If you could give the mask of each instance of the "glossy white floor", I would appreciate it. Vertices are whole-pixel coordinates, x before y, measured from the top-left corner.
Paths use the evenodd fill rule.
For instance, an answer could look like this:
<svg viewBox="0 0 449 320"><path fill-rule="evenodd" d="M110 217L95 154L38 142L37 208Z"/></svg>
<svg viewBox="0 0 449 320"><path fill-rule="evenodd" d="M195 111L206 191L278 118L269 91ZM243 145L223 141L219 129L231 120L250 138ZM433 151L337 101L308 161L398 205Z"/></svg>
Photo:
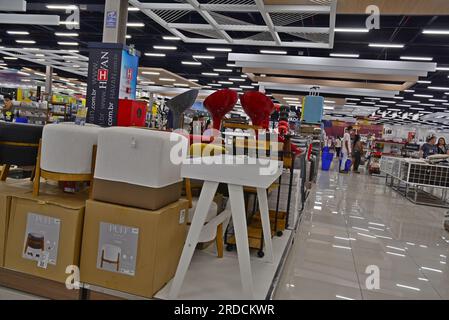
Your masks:
<svg viewBox="0 0 449 320"><path fill-rule="evenodd" d="M311 192L292 250L288 259L275 296L276 299L449 299L449 267L446 263L449 252L449 233L444 230L442 222L445 209L415 205L385 186L384 179L361 174L342 175L333 171L320 172L316 188ZM369 290L366 284L369 274L365 273L367 267L372 265L379 267L379 289Z"/></svg>

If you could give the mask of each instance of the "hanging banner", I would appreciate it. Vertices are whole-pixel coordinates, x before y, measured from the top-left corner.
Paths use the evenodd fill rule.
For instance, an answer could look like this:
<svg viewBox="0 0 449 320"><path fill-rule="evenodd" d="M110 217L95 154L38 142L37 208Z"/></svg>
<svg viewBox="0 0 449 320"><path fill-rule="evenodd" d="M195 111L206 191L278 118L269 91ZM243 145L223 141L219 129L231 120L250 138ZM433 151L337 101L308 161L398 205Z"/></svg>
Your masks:
<svg viewBox="0 0 449 320"><path fill-rule="evenodd" d="M109 43L91 43L89 46L89 66L87 84L86 102L88 109L86 121L89 123L96 124L104 127L117 126L118 103L120 98L135 99L138 67L138 51L133 56L129 52L129 48L121 44Z"/></svg>

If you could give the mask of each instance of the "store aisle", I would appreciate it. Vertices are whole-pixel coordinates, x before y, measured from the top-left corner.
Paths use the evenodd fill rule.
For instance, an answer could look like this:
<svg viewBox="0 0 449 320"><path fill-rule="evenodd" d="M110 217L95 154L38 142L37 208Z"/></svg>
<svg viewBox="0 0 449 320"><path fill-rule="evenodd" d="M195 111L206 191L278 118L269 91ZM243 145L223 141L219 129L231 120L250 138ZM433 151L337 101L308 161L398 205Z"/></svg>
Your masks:
<svg viewBox="0 0 449 320"><path fill-rule="evenodd" d="M442 227L444 209L415 205L385 186L385 179L363 175L341 175L335 172L320 172L316 186L309 197L294 245L285 266L275 297L277 299L449 299L449 267L446 263L449 252L449 234ZM365 273L366 268L372 264L379 268L380 289L368 290L366 283L369 274Z"/></svg>

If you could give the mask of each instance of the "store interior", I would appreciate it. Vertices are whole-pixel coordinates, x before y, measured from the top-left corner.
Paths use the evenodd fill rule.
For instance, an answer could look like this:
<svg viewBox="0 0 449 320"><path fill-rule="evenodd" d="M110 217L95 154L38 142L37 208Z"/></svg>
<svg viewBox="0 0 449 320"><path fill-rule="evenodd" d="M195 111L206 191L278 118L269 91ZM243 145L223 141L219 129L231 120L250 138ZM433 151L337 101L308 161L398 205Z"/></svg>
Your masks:
<svg viewBox="0 0 449 320"><path fill-rule="evenodd" d="M113 0L20 0L0 3L0 300L173 300L370 300L449 299L447 255L449 250L449 59L446 52L449 35L449 0L177 0L173 1Z"/></svg>

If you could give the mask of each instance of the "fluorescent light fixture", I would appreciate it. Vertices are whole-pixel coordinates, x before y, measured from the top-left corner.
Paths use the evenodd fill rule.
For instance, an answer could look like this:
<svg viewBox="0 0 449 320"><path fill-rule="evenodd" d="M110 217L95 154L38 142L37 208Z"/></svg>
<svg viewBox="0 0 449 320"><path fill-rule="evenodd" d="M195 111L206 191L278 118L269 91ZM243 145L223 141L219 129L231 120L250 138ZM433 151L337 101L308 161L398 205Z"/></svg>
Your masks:
<svg viewBox="0 0 449 320"><path fill-rule="evenodd" d="M149 75L160 75L160 72L146 71L142 71L142 74Z"/></svg>
<svg viewBox="0 0 449 320"><path fill-rule="evenodd" d="M382 108L388 108L388 106L386 105L381 105L377 104L374 106Z"/></svg>
<svg viewBox="0 0 449 320"><path fill-rule="evenodd" d="M335 28L334 31L337 32L354 33L368 33L369 31L368 29L364 28Z"/></svg>
<svg viewBox="0 0 449 320"><path fill-rule="evenodd" d="M246 80L242 78L229 78L230 81L243 82L247 81Z"/></svg>
<svg viewBox="0 0 449 320"><path fill-rule="evenodd" d="M172 41L178 41L182 39L180 37L172 36L165 36L161 37L165 40Z"/></svg>
<svg viewBox="0 0 449 320"><path fill-rule="evenodd" d="M228 48L207 48L207 51L214 52L232 52L232 49Z"/></svg>
<svg viewBox="0 0 449 320"><path fill-rule="evenodd" d="M238 86L241 88L248 89L254 89L254 86L242 85Z"/></svg>
<svg viewBox="0 0 449 320"><path fill-rule="evenodd" d="M443 107L431 107L431 109L436 110L447 110L447 108Z"/></svg>
<svg viewBox="0 0 449 320"><path fill-rule="evenodd" d="M403 107L407 108L411 107L411 105L403 104L397 104L398 107Z"/></svg>
<svg viewBox="0 0 449 320"><path fill-rule="evenodd" d="M74 10L78 9L78 6L74 5L46 5L47 10L48 9L57 10Z"/></svg>
<svg viewBox="0 0 449 320"><path fill-rule="evenodd" d="M227 81L218 81L218 83L222 84L226 84L231 85L233 84L233 82Z"/></svg>
<svg viewBox="0 0 449 320"><path fill-rule="evenodd" d="M441 102L439 103L444 102L448 102L448 100L442 99L429 99L429 101L434 102Z"/></svg>
<svg viewBox="0 0 449 320"><path fill-rule="evenodd" d="M370 47L390 48L404 48L405 45L403 44L398 44L380 43L370 43L369 46Z"/></svg>
<svg viewBox="0 0 449 320"><path fill-rule="evenodd" d="M244 89L238 88L232 87L234 88L229 88L229 89L237 91L241 91Z"/></svg>
<svg viewBox="0 0 449 320"><path fill-rule="evenodd" d="M413 93L416 91L411 89L407 89L403 91L409 93Z"/></svg>
<svg viewBox="0 0 449 320"><path fill-rule="evenodd" d="M13 35L29 35L29 32L27 31L20 31L8 30L7 33Z"/></svg>
<svg viewBox="0 0 449 320"><path fill-rule="evenodd" d="M367 234L359 233L357 233L358 235L370 238L376 238L376 236L372 236Z"/></svg>
<svg viewBox="0 0 449 320"><path fill-rule="evenodd" d="M147 56L156 57L164 57L167 55L164 53L146 53L143 55Z"/></svg>
<svg viewBox="0 0 449 320"><path fill-rule="evenodd" d="M416 100L403 100L403 102L407 103L416 104L421 102L417 100Z"/></svg>
<svg viewBox="0 0 449 320"><path fill-rule="evenodd" d="M37 42L33 40L15 40L16 43L27 44L34 44Z"/></svg>
<svg viewBox="0 0 449 320"><path fill-rule="evenodd" d="M391 101L381 100L378 102L386 104L396 104L396 102L395 101Z"/></svg>
<svg viewBox="0 0 449 320"><path fill-rule="evenodd" d="M159 78L160 81L175 82L176 80L177 79L169 78Z"/></svg>
<svg viewBox="0 0 449 320"><path fill-rule="evenodd" d="M399 100L403 100L405 98L403 97L396 96L392 98Z"/></svg>
<svg viewBox="0 0 449 320"><path fill-rule="evenodd" d="M409 286L400 284L396 284L397 288L398 287L404 288L416 291L422 291L418 288Z"/></svg>
<svg viewBox="0 0 449 320"><path fill-rule="evenodd" d="M215 59L215 56L205 55L193 55L193 58L196 59L206 59L211 60Z"/></svg>
<svg viewBox="0 0 449 320"><path fill-rule="evenodd" d="M66 32L68 33L62 32L55 32L56 37L57 36L66 37L76 37L80 35L78 33Z"/></svg>
<svg viewBox="0 0 449 320"><path fill-rule="evenodd" d="M186 79L189 81L193 82L197 82L200 80L196 79Z"/></svg>
<svg viewBox="0 0 449 320"><path fill-rule="evenodd" d="M3 59L8 60L16 60L19 58L7 56L4 56Z"/></svg>
<svg viewBox="0 0 449 320"><path fill-rule="evenodd" d="M346 98L347 101L360 101L360 99L356 98Z"/></svg>
<svg viewBox="0 0 449 320"><path fill-rule="evenodd" d="M377 103L373 102L370 102L364 101L360 103L363 104L374 105Z"/></svg>
<svg viewBox="0 0 449 320"><path fill-rule="evenodd" d="M126 35L125 37L126 39L130 39L133 37L130 35Z"/></svg>
<svg viewBox="0 0 449 320"><path fill-rule="evenodd" d="M56 42L60 45L71 46L76 46L79 44L76 42Z"/></svg>
<svg viewBox="0 0 449 320"><path fill-rule="evenodd" d="M433 95L419 94L414 94L413 96L417 97L426 98L431 98L435 97Z"/></svg>
<svg viewBox="0 0 449 320"><path fill-rule="evenodd" d="M29 76L30 76L30 74L22 71L18 71L17 73L22 75Z"/></svg>
<svg viewBox="0 0 449 320"><path fill-rule="evenodd" d="M70 49L69 51L68 49L68 52L73 53L79 53L79 50L74 49Z"/></svg>
<svg viewBox="0 0 449 320"><path fill-rule="evenodd" d="M128 22L127 25L127 27L144 27L145 25L144 23L138 22Z"/></svg>
<svg viewBox="0 0 449 320"><path fill-rule="evenodd" d="M191 61L182 61L182 64L185 65L192 65L199 66L203 64L201 62Z"/></svg>
<svg viewBox="0 0 449 320"><path fill-rule="evenodd" d="M332 247L337 248L345 249L349 250L353 250L351 249L353 248L345 246L335 245L333 243Z"/></svg>
<svg viewBox="0 0 449 320"><path fill-rule="evenodd" d="M442 30L434 29L424 29L422 33L424 34L441 35L449 35L449 30L445 30L441 29Z"/></svg>
<svg viewBox="0 0 449 320"><path fill-rule="evenodd" d="M330 56L333 57L350 58L359 58L360 55L358 54L352 54L336 53L331 53Z"/></svg>
<svg viewBox="0 0 449 320"><path fill-rule="evenodd" d="M46 77L46 74L38 72L34 72L34 74L39 76Z"/></svg>
<svg viewBox="0 0 449 320"><path fill-rule="evenodd" d="M426 80L418 80L417 83L422 84L430 84L433 82Z"/></svg>
<svg viewBox="0 0 449 320"><path fill-rule="evenodd" d="M59 25L79 25L79 22L77 21L59 21Z"/></svg>
<svg viewBox="0 0 449 320"><path fill-rule="evenodd" d="M432 271L440 273L442 273L442 270L431 268L422 266L421 269L423 270Z"/></svg>
<svg viewBox="0 0 449 320"><path fill-rule="evenodd" d="M367 97L364 99L377 101L382 100L379 98L371 97Z"/></svg>
<svg viewBox="0 0 449 320"><path fill-rule="evenodd" d="M409 56L401 56L400 58L401 60L405 60L422 61L433 61L433 57L425 57Z"/></svg>
<svg viewBox="0 0 449 320"><path fill-rule="evenodd" d="M249 77L245 74L242 74L241 77L243 78L247 78Z"/></svg>
<svg viewBox="0 0 449 320"><path fill-rule="evenodd" d="M238 67L236 66L238 65L229 63L225 65L228 67Z"/></svg>
<svg viewBox="0 0 449 320"><path fill-rule="evenodd" d="M220 87L223 85L214 83L210 83L207 85L216 87Z"/></svg>
<svg viewBox="0 0 449 320"><path fill-rule="evenodd" d="M202 75L209 76L219 76L219 74L218 73L204 72L203 71Z"/></svg>
<svg viewBox="0 0 449 320"><path fill-rule="evenodd" d="M336 109L332 106L324 106L324 110L333 110Z"/></svg>
<svg viewBox="0 0 449 320"><path fill-rule="evenodd" d="M140 11L140 9L136 7L130 7L132 6L128 7L128 11Z"/></svg>
<svg viewBox="0 0 449 320"><path fill-rule="evenodd" d="M161 50L177 50L177 47L175 46L162 46L157 45L153 46L154 49Z"/></svg>
<svg viewBox="0 0 449 320"><path fill-rule="evenodd" d="M403 257L405 257L405 255L403 254L392 252L388 251L385 253L392 255Z"/></svg>
<svg viewBox="0 0 449 320"><path fill-rule="evenodd" d="M188 87L189 87L189 85L184 83L174 83L175 86Z"/></svg>
<svg viewBox="0 0 449 320"><path fill-rule="evenodd" d="M271 50L260 50L260 53L263 54L272 54L283 55L287 54L287 51L283 51Z"/></svg>
<svg viewBox="0 0 449 320"><path fill-rule="evenodd" d="M449 87L432 86L431 86L429 86L428 89L432 90L445 91L449 91Z"/></svg>
<svg viewBox="0 0 449 320"><path fill-rule="evenodd" d="M426 110L424 108L410 107L410 110Z"/></svg>
<svg viewBox="0 0 449 320"><path fill-rule="evenodd" d="M437 66L436 71L449 71L449 67L438 67Z"/></svg>
<svg viewBox="0 0 449 320"><path fill-rule="evenodd" d="M329 104L334 104L337 102L330 100L324 100L324 103Z"/></svg>
<svg viewBox="0 0 449 320"><path fill-rule="evenodd" d="M232 72L234 71L231 69L213 69L213 71L218 72L229 72L227 73Z"/></svg>

